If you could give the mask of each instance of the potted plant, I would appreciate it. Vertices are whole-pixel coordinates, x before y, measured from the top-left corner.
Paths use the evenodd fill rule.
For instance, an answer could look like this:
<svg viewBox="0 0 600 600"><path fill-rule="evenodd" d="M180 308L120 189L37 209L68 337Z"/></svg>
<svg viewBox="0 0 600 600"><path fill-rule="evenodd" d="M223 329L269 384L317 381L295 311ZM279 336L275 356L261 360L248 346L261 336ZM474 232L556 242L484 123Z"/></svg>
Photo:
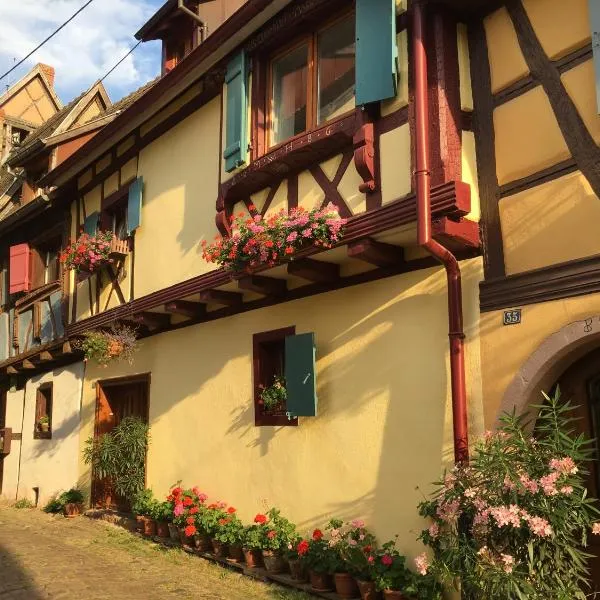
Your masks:
<svg viewBox="0 0 600 600"><path fill-rule="evenodd" d="M130 364L133 364L134 354L139 350L139 345L137 339L137 330L129 326L121 324L117 324L106 330L93 330L85 333L82 340L76 340L74 343L77 348L83 351L85 360L94 360L100 365L104 367L108 366L112 361L124 360Z"/></svg>
<svg viewBox="0 0 600 600"><path fill-rule="evenodd" d="M217 523L217 527L213 534L214 543L213 547L217 556L223 557L226 549L229 557L236 562L243 562L242 540L244 527L241 521L237 515L235 507L228 507L226 511L227 515L220 518Z"/></svg>
<svg viewBox="0 0 600 600"><path fill-rule="evenodd" d="M169 525L172 518L172 511L170 503L165 501L166 502L157 502L154 509L154 518L156 522L157 535L162 538L169 538L170 534Z"/></svg>
<svg viewBox="0 0 600 600"><path fill-rule="evenodd" d="M383 592L384 600L406 600L407 597L403 595L403 591L407 587L411 580L411 573L406 566L406 559L395 548L396 539L385 543L380 550L375 553L374 560L372 566L373 579L378 590Z"/></svg>
<svg viewBox="0 0 600 600"><path fill-rule="evenodd" d="M315 529L307 542L308 548L303 554L307 566L309 570L309 575L311 586L315 591L324 592L333 591L334 587L333 574L339 561L339 557L336 551L329 545L329 541L324 538L323 532L319 529Z"/></svg>
<svg viewBox="0 0 600 600"><path fill-rule="evenodd" d="M136 530L142 534L144 531L144 522L149 509L150 504L153 499L153 492L149 489L144 489L136 495L132 504L132 512L136 519Z"/></svg>
<svg viewBox="0 0 600 600"><path fill-rule="evenodd" d="M287 395L286 382L284 377L275 374L273 384L267 387L261 386L260 401L264 412L268 414L285 414L286 409Z"/></svg>
<svg viewBox="0 0 600 600"><path fill-rule="evenodd" d="M210 545L215 555L220 558L225 558L227 555L227 548L226 544L217 539L216 535L222 523L229 515L226 508L227 504L221 501L217 503L213 503L207 506L200 514L198 520L198 524L203 535L208 536L210 540Z"/></svg>
<svg viewBox="0 0 600 600"><path fill-rule="evenodd" d="M242 536L244 558L248 568L256 568L263 565L261 552L264 535L263 527L269 518L263 514L257 514L254 519L254 523L245 527Z"/></svg>
<svg viewBox="0 0 600 600"><path fill-rule="evenodd" d="M287 549L289 544L297 538L295 525L286 518L282 516L279 510L275 508L271 508L267 513L267 521L262 524L262 533L261 548L263 560L265 567L268 572L276 574L285 571L286 565L284 554Z"/></svg>
<svg viewBox="0 0 600 600"><path fill-rule="evenodd" d="M337 550L342 560L342 564L335 574L336 592L343 598L354 598L360 593L362 600L374 600L377 596L377 591L371 579L371 563L369 559L375 550L376 542L375 536L366 529L363 520L356 519L347 524L330 532L331 538L334 543L333 547Z"/></svg>
<svg viewBox="0 0 600 600"><path fill-rule="evenodd" d="M60 262L68 269L83 272L93 273L105 265L113 262L110 255L114 248L113 245L114 234L111 232L99 232L94 235L90 235L86 233L81 234L76 241L72 242L60 255Z"/></svg>
<svg viewBox="0 0 600 600"><path fill-rule="evenodd" d="M408 577L408 582L404 585L404 590L406 597L415 600L442 600L442 594L443 588L433 575L409 572Z"/></svg>
<svg viewBox="0 0 600 600"><path fill-rule="evenodd" d="M288 544L288 548L285 555L291 575L292 579L299 582L305 582L308 580L305 562L303 558L308 548L308 542L302 540L301 536L296 536L293 541Z"/></svg>
<svg viewBox="0 0 600 600"><path fill-rule="evenodd" d="M47 415L41 416L38 421L38 430L44 433L48 433L49 431L50 424L49 417Z"/></svg>
<svg viewBox="0 0 600 600"><path fill-rule="evenodd" d="M73 518L81 514L83 510L84 495L78 488L71 488L71 489L61 494L58 499L59 504L62 505L62 510L65 517L69 518Z"/></svg>
<svg viewBox="0 0 600 600"><path fill-rule="evenodd" d="M179 486L173 489L167 500L173 503L173 521L178 528L180 541L182 545L195 547L199 551L206 551L210 550L210 542L208 539L208 547L202 547L202 540L206 541L206 536L202 536L203 533L199 525L202 517L205 512L204 504L207 498L197 487L185 490Z"/></svg>
<svg viewBox="0 0 600 600"><path fill-rule="evenodd" d="M143 532L146 537L153 537L157 535L157 518L160 505L160 502L153 497L148 504L144 516L144 530Z"/></svg>

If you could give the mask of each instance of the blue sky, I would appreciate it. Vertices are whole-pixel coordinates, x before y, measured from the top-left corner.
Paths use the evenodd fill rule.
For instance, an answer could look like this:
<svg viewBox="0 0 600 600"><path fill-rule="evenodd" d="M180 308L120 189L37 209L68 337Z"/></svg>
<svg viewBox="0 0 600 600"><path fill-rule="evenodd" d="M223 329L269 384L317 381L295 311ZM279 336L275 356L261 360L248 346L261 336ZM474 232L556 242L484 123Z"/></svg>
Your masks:
<svg viewBox="0 0 600 600"><path fill-rule="evenodd" d="M94 0L89 6L22 66L0 82L0 92L5 91L6 85L16 82L36 63L41 62L54 66L56 72L55 89L63 102L67 103L101 77L117 62L121 59L136 42L134 34L147 19L163 4L164 0ZM85 4L85 0L0 0L0 21L2 28L0 39L0 75L6 71L73 14L79 8ZM149 42L143 44L103 82L112 100L116 101L158 75L160 70L160 42Z"/></svg>

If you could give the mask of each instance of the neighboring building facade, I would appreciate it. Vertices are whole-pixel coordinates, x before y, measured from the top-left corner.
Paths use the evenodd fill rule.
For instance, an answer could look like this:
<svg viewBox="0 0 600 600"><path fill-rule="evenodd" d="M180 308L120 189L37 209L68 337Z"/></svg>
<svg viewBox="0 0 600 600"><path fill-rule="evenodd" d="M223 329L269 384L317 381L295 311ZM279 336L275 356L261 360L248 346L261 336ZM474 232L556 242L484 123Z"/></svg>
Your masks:
<svg viewBox="0 0 600 600"><path fill-rule="evenodd" d="M246 519L265 504L277 506L304 529L333 517L364 517L382 540L398 532L400 549L410 556L420 551L414 535L422 526L415 506L453 457L453 363L448 348L448 295L445 271L417 243L419 189L415 183L421 107L416 81L415 6L389 0L251 0L241 3L189 3L187 15L171 0L136 34L141 40L163 39L163 77L89 141L36 182L40 187L53 186L54 205L68 207L69 238L101 228L128 242L128 254L104 270L84 279L68 274L62 293L66 340L120 322L137 324L143 339L133 364L117 363L104 369L88 361L82 382L78 477L96 505L108 500L80 457L87 438L111 430L123 416L134 414L149 419L152 435L147 464L147 483L159 495L180 479L236 506ZM461 269L469 434L472 439L496 423L502 409L525 410L560 379L585 408L589 433L595 421L595 353L600 322L594 312L599 285L597 236L593 232L600 190L598 141L600 130L596 92L600 62L590 41L600 22L596 1L522 0L487 3L450 0L424 6L429 108L433 237L456 255ZM299 206L309 209L332 201L348 221L342 242L332 249L310 248L290 264L260 267L253 275L233 275L203 261L201 243L230 233L230 215L270 215ZM293 378L301 370L316 381L316 392L303 395L299 420L265 414L259 400L260 387L287 370ZM218 26L202 28L213 17Z"/></svg>

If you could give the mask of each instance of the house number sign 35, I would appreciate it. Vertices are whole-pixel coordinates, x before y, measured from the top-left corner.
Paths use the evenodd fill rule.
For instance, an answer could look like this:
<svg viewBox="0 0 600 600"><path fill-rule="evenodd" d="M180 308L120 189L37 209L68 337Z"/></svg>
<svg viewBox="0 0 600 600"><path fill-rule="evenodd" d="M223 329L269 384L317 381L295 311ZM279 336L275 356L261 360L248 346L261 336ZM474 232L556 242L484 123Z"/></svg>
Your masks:
<svg viewBox="0 0 600 600"><path fill-rule="evenodd" d="M521 309L514 309L516 310L504 311L503 317L503 323L506 327L506 325L511 325L520 324L522 319L522 313Z"/></svg>

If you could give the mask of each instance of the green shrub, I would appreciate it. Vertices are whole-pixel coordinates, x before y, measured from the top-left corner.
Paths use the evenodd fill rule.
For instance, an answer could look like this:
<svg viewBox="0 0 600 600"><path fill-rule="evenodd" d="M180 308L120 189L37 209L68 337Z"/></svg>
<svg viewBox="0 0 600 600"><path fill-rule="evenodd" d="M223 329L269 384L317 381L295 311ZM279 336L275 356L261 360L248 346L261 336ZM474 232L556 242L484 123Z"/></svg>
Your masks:
<svg viewBox="0 0 600 600"><path fill-rule="evenodd" d="M62 512L66 504L83 504L85 499L83 492L76 488L72 488L67 491L63 492L49 501L43 509L44 512L54 514Z"/></svg>
<svg viewBox="0 0 600 600"><path fill-rule="evenodd" d="M34 508L34 504L28 499L26 498L22 498L18 500L17 500L13 506L17 509L30 509Z"/></svg>

